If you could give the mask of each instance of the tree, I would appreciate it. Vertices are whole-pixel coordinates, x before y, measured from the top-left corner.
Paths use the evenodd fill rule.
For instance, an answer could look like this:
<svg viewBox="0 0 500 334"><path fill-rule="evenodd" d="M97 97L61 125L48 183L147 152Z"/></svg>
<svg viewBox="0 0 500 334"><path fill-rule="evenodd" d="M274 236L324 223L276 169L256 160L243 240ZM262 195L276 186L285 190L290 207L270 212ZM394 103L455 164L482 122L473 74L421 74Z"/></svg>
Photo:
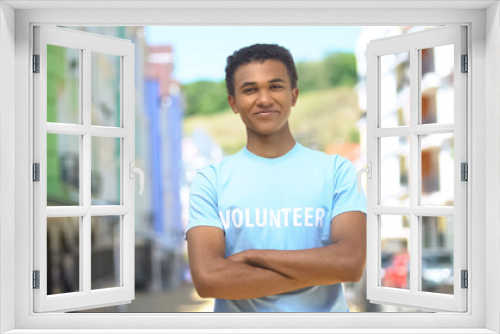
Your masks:
<svg viewBox="0 0 500 334"><path fill-rule="evenodd" d="M336 52L328 55L322 60L318 61L304 62L297 63L297 70L299 78L298 85L301 93L317 90L321 90L341 86L353 86L357 83L356 60L354 53Z"/></svg>
<svg viewBox="0 0 500 334"><path fill-rule="evenodd" d="M319 61L300 62L296 65L299 78L298 85L301 93L323 90L340 86L345 86L352 87L357 83L356 60L354 53L336 52L328 55L323 59ZM217 82L213 81L202 80L188 84L182 85L182 90L184 94L186 105L185 115L188 117L194 115L207 115L219 113L228 110L227 95L224 81Z"/></svg>
<svg viewBox="0 0 500 334"><path fill-rule="evenodd" d="M341 52L331 54L326 57L323 62L324 63L325 75L327 78L328 83L330 87L345 86L354 86L357 82L357 78L356 59L354 53L339 53Z"/></svg>
<svg viewBox="0 0 500 334"><path fill-rule="evenodd" d="M184 94L186 105L185 116L199 115L204 115L213 114L224 111L228 108L227 95L224 81L217 82L209 81L198 81L186 85L182 85L182 91Z"/></svg>

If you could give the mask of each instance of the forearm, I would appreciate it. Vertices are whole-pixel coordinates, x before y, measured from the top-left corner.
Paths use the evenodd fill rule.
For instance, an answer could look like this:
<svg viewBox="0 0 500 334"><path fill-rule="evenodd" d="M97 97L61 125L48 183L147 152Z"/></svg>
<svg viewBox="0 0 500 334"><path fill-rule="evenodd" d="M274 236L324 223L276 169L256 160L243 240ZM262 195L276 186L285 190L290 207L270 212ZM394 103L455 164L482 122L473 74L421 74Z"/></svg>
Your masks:
<svg viewBox="0 0 500 334"><path fill-rule="evenodd" d="M296 290L305 287L304 283L297 280L296 279L269 269L255 267L244 263L236 262L225 259L219 259L212 262L210 268L205 268L205 273L198 275L194 282L200 296L206 298L233 299L250 299L283 293Z"/></svg>
<svg viewBox="0 0 500 334"><path fill-rule="evenodd" d="M364 270L365 256L362 252L354 252L340 243L318 248L301 250L286 251L278 250L250 250L246 256L246 263L256 267L272 270L297 280L303 285L310 286L326 285L359 280Z"/></svg>
<svg viewBox="0 0 500 334"><path fill-rule="evenodd" d="M332 244L322 247L300 250L285 251L281 250L251 250L243 252L248 254L236 254L234 258L248 264L262 268L270 269L297 280L302 284L312 286L335 284L343 282L355 282L360 280L363 274L366 260L366 215L361 212L348 212L338 215L332 220L331 229L331 236Z"/></svg>

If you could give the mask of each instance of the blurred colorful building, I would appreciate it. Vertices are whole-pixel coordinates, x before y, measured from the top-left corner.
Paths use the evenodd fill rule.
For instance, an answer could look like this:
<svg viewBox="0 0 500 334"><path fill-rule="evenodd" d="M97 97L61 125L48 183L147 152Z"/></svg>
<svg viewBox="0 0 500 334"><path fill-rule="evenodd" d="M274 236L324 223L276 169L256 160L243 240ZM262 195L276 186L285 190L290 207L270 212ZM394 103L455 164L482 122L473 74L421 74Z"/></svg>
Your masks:
<svg viewBox="0 0 500 334"><path fill-rule="evenodd" d="M182 165L181 150L183 109L179 86L172 78L173 61L172 50L170 46L150 48L145 44L144 27L111 27L70 27L78 30L131 40L135 45L135 102L135 142L135 165L145 172L144 193L140 196L136 190L136 255L135 260L136 290L154 292L179 286L182 281L182 268L186 266L184 261L180 196L181 169ZM80 51L71 49L51 46L48 50L47 107L47 121L79 124L79 95ZM79 242L80 238L78 218L48 218L48 294L79 291ZM80 140L77 136L48 134L47 139L47 206L80 205L80 187L79 155ZM120 61L118 56L98 54L92 54L91 125L114 126L120 125ZM91 183L92 205L116 205L120 203L120 174L126 171L120 171L120 139L93 137L91 148L92 154ZM116 286L119 281L119 217L92 217L92 289Z"/></svg>

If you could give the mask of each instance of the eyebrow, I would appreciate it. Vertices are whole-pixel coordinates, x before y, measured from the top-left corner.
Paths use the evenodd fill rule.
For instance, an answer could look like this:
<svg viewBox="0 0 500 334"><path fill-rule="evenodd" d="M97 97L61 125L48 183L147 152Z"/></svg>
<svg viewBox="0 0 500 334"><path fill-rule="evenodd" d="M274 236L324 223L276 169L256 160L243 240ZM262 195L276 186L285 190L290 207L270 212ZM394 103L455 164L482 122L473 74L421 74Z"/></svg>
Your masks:
<svg viewBox="0 0 500 334"><path fill-rule="evenodd" d="M240 87L240 89L244 88L248 86L252 86L256 84L256 82L244 82ZM279 82L284 83L286 82L282 79L278 78L274 79L273 79L267 82L272 83Z"/></svg>

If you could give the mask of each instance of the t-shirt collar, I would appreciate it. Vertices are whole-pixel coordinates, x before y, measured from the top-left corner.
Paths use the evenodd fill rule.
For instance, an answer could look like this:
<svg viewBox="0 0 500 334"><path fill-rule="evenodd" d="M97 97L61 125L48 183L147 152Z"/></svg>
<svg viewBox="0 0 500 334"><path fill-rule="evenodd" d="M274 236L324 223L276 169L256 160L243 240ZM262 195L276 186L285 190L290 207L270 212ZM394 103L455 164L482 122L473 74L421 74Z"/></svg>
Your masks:
<svg viewBox="0 0 500 334"><path fill-rule="evenodd" d="M295 144L290 151L281 156L273 158L262 157L255 154L251 152L247 149L247 146L244 147L242 151L244 155L254 161L258 161L270 163L275 163L283 161L288 159L296 154L297 152L302 146L299 142L295 141Z"/></svg>

